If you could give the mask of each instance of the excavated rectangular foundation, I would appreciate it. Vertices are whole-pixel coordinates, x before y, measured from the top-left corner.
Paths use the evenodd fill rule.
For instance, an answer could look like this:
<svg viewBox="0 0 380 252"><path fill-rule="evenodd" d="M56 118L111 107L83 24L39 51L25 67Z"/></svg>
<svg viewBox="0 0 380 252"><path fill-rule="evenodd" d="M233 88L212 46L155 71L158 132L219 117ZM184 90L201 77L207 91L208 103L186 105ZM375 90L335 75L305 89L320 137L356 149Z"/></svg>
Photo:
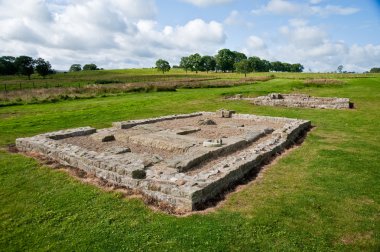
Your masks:
<svg viewBox="0 0 380 252"><path fill-rule="evenodd" d="M26 152L36 152L65 165L76 167L112 183L141 191L142 193L172 206L181 211L191 211L199 208L233 185L238 183L248 174L259 169L262 165L274 155L293 144L311 125L309 121L285 118L260 116L245 114L235 114L230 111L218 111L217 113L203 112L113 123L113 127L99 130L89 127L65 130L43 134L28 138L20 138L16 140L16 145L19 150Z"/></svg>

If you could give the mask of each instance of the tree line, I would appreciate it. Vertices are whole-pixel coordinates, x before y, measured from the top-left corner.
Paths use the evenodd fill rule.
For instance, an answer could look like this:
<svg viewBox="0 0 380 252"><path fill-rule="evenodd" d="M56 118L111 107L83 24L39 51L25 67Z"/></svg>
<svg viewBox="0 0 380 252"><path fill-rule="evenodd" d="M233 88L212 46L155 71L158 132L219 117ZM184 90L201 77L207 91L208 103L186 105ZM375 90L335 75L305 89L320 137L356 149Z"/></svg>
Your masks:
<svg viewBox="0 0 380 252"><path fill-rule="evenodd" d="M193 54L188 56L182 57L179 66L186 71L196 71L194 72L203 71L238 72L246 74L252 72L267 72L271 71L280 72L302 72L304 68L300 63L293 64L277 61L273 62L254 56L248 57L243 53L226 49L222 49L214 56L210 56L208 55L202 56L198 53ZM157 69L163 72L170 70L170 64L166 61L161 59L156 62ZM165 68L160 67L165 65Z"/></svg>
<svg viewBox="0 0 380 252"><path fill-rule="evenodd" d="M25 75L30 79L31 75L36 72L44 78L49 74L55 73L55 71L51 69L51 64L47 61L42 58L33 59L32 57L26 56L20 56L16 57L10 56L0 56L0 75Z"/></svg>
<svg viewBox="0 0 380 252"><path fill-rule="evenodd" d="M82 69L82 67L81 64L72 64L69 70L69 72L78 72L83 70L84 71L101 70L103 69L99 69L96 64L92 63L90 64L85 64Z"/></svg>

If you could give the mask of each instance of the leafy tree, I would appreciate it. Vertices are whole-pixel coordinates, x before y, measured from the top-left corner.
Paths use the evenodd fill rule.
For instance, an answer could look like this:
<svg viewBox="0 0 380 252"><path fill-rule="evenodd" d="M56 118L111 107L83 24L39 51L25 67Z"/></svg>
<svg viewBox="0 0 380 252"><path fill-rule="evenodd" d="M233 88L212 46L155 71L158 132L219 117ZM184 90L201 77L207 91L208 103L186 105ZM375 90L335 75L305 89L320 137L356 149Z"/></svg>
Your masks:
<svg viewBox="0 0 380 252"><path fill-rule="evenodd" d="M44 78L50 73L51 73L52 69L51 68L51 64L47 61L43 60L45 59L39 58L33 63L35 64L35 68L36 72Z"/></svg>
<svg viewBox="0 0 380 252"><path fill-rule="evenodd" d="M283 67L283 71L286 72L291 72L292 65L288 63L282 63Z"/></svg>
<svg viewBox="0 0 380 252"><path fill-rule="evenodd" d="M276 62L272 62L271 65L272 66L272 70L277 72L281 72L285 71L283 63L279 61L274 61Z"/></svg>
<svg viewBox="0 0 380 252"><path fill-rule="evenodd" d="M235 51L233 51L234 57L234 62L236 63L241 61L247 59L247 56L243 53Z"/></svg>
<svg viewBox="0 0 380 252"><path fill-rule="evenodd" d="M0 75L13 75L17 73L17 69L15 65L15 57L9 56L3 56L1 57L0 58Z"/></svg>
<svg viewBox="0 0 380 252"><path fill-rule="evenodd" d="M200 54L196 53L196 54L191 55L188 57L189 63L191 66L191 70L196 72L197 73L202 70L202 56L201 58Z"/></svg>
<svg viewBox="0 0 380 252"><path fill-rule="evenodd" d="M92 64L85 64L83 67L83 71L95 70L99 70L96 64L90 63Z"/></svg>
<svg viewBox="0 0 380 252"><path fill-rule="evenodd" d="M344 67L343 65L339 65L337 69L338 72L341 73L342 73L342 71Z"/></svg>
<svg viewBox="0 0 380 252"><path fill-rule="evenodd" d="M28 56L20 56L15 59L15 65L19 74L28 76L28 79L30 79L30 77L34 72L34 59Z"/></svg>
<svg viewBox="0 0 380 252"><path fill-rule="evenodd" d="M217 69L222 71L225 72L229 71L233 71L234 67L235 59L235 53L231 51L228 49L222 49L220 50L219 50L217 55L215 56L216 64Z"/></svg>
<svg viewBox="0 0 380 252"><path fill-rule="evenodd" d="M75 64L71 65L71 66L69 70L69 72L78 72L82 70L82 68L80 64Z"/></svg>
<svg viewBox="0 0 380 252"><path fill-rule="evenodd" d="M264 72L266 67L265 64L265 62L258 57L254 56L248 58L248 61L252 70L252 71L259 72Z"/></svg>
<svg viewBox="0 0 380 252"><path fill-rule="evenodd" d="M373 67L375 68L371 68L370 73L380 73L380 67Z"/></svg>
<svg viewBox="0 0 380 252"><path fill-rule="evenodd" d="M156 67L160 72L161 70L163 74L168 71L169 71L171 67L170 66L169 62L165 60L161 59L160 59L156 61Z"/></svg>
<svg viewBox="0 0 380 252"><path fill-rule="evenodd" d="M247 73L251 72L252 70L250 62L246 59L242 59L244 60L240 60L240 61L235 63L234 66L237 72L241 73L245 73L244 74L246 78Z"/></svg>
<svg viewBox="0 0 380 252"><path fill-rule="evenodd" d="M189 59L189 57L182 57L180 63L180 67L184 69L186 72L186 74L188 70L191 70L191 65Z"/></svg>
<svg viewBox="0 0 380 252"><path fill-rule="evenodd" d="M263 69L262 67L262 72L269 72L271 68L271 63L267 60L263 59L262 61L262 65Z"/></svg>
<svg viewBox="0 0 380 252"><path fill-rule="evenodd" d="M304 68L303 65L299 64L301 63L295 63L297 64L292 64L291 67L291 72L303 72Z"/></svg>
<svg viewBox="0 0 380 252"><path fill-rule="evenodd" d="M216 67L216 61L214 57L210 56L206 56L208 55L202 57L202 61L203 69L208 73L210 71L214 71Z"/></svg>

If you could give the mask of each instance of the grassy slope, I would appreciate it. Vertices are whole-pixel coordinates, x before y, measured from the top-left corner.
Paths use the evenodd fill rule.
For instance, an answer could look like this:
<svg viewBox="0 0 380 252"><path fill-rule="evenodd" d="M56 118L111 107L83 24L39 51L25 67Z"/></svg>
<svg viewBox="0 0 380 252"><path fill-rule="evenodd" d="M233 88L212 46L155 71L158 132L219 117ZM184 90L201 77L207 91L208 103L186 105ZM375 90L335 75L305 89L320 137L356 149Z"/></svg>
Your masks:
<svg viewBox="0 0 380 252"><path fill-rule="evenodd" d="M380 131L377 124L380 117L380 78L349 80L343 87L306 88L299 81L277 79L261 84L229 88L199 89L165 93L129 94L122 96L85 100L61 102L54 104L29 105L0 108L0 146L12 143L17 137L34 135L41 132L88 125L98 127L109 126L113 121L203 110L213 110L223 107L246 113L303 118L311 120L316 127L309 135L304 144L267 169L263 177L248 185L242 190L229 196L227 201L215 212L181 218L153 212L137 199L120 199L118 194L104 192L90 185L84 185L64 173L41 167L32 159L0 150L0 250L86 250L159 250L246 250L375 250L380 248L380 202L379 169ZM254 107L243 101L225 101L220 98L222 94L243 93L251 96L271 92L304 92L312 95L349 97L355 102L357 110L347 111Z"/></svg>

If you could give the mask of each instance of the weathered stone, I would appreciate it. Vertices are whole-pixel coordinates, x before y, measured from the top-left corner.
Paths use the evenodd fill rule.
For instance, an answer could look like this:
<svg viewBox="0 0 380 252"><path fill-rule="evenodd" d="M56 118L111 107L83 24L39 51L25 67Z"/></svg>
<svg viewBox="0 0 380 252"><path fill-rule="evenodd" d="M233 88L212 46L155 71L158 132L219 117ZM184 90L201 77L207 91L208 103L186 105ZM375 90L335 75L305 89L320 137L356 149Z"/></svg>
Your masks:
<svg viewBox="0 0 380 252"><path fill-rule="evenodd" d="M221 147L222 145L222 139L218 139L214 140L206 140L203 142L203 146L206 147Z"/></svg>
<svg viewBox="0 0 380 252"><path fill-rule="evenodd" d="M201 130L199 127L187 126L183 127L182 127L178 129L174 130L174 133L178 135L185 135L197 132Z"/></svg>
<svg viewBox="0 0 380 252"><path fill-rule="evenodd" d="M253 98L240 98L242 99L251 101L254 105L269 106L274 106L297 107L308 108L331 109L349 109L354 108L354 104L347 98L325 97L312 97L308 95L298 94L285 94L271 93L270 95ZM235 100L238 98L234 98Z"/></svg>
<svg viewBox="0 0 380 252"><path fill-rule="evenodd" d="M268 95L271 99L284 99L283 95L278 93L272 93Z"/></svg>
<svg viewBox="0 0 380 252"><path fill-rule="evenodd" d="M131 152L131 149L127 147L117 147L115 148L111 148L106 150L106 152L108 152L114 154L122 154L126 153Z"/></svg>
<svg viewBox="0 0 380 252"><path fill-rule="evenodd" d="M208 119L202 119L198 121L198 124L201 125L216 125L216 122L214 120L210 119L206 118Z"/></svg>
<svg viewBox="0 0 380 252"><path fill-rule="evenodd" d="M233 116L231 115L235 113L235 111L222 109L220 110L218 110L217 113L218 117L225 118L230 118Z"/></svg>
<svg viewBox="0 0 380 252"><path fill-rule="evenodd" d="M222 113L223 119L218 118L221 113L201 112L187 115L170 116L118 123L114 123L114 127L97 131L88 127L54 132L16 140L16 145L19 150L27 152L39 153L62 164L76 167L115 184L135 189L149 196L173 206L178 209L189 211L196 209L242 179L250 172L256 171L272 157L294 143L310 126L310 122L295 119L238 114L227 113L227 117ZM213 117L215 123L219 124L215 127L200 127L197 121L206 120ZM215 143L223 145L212 147L204 147L202 143L209 138L216 139ZM212 135L221 130L221 134L210 137L204 137L203 132L208 132ZM104 137L113 135L115 140L108 142L103 142ZM175 122L176 127L164 128L168 121ZM189 121L183 126L179 126L183 119L193 119L192 125ZM95 149L82 144L87 141L98 146ZM70 139L84 139L74 144ZM158 123L166 121L163 125ZM223 141L219 140L224 135Z"/></svg>
<svg viewBox="0 0 380 252"><path fill-rule="evenodd" d="M105 142L115 141L115 137L114 135L107 132L97 132L99 133L92 134L91 137L93 139L96 141Z"/></svg>
<svg viewBox="0 0 380 252"><path fill-rule="evenodd" d="M146 172L143 170L136 170L132 171L132 178L135 179L145 179L146 177Z"/></svg>

